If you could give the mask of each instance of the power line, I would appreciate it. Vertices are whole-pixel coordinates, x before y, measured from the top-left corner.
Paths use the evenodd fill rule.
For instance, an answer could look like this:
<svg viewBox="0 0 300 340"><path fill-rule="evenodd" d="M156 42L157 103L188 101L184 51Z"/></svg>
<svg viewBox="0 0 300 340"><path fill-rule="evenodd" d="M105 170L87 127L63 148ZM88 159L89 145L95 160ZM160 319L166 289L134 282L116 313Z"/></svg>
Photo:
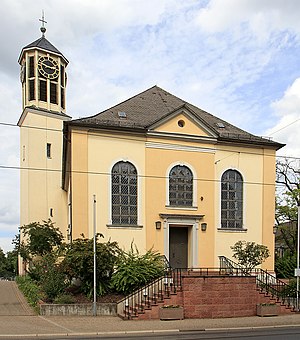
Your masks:
<svg viewBox="0 0 300 340"><path fill-rule="evenodd" d="M279 129L274 132L273 132L269 135L273 135L278 132L294 124L300 120L300 118L297 119L289 124Z"/></svg>
<svg viewBox="0 0 300 340"><path fill-rule="evenodd" d="M53 172L62 173L61 169L36 168L30 167L10 166L0 165L0 169L22 170L33 171ZM74 170L70 170L72 171L67 170L66 173L76 174L93 175L111 176L112 174L108 172L86 171ZM138 174L137 176L138 178L149 179L162 179L166 180L170 178L167 176L148 175L144 175ZM243 181L244 184L254 185L269 186L275 186L275 184L275 183L266 183L259 182ZM192 179L198 182L211 182L220 183L223 181L216 179L194 178ZM280 186L284 186L283 185L279 184L276 183L276 185Z"/></svg>
<svg viewBox="0 0 300 340"><path fill-rule="evenodd" d="M56 132L62 133L64 131L61 129L47 128L43 127L31 126L27 126L25 125L21 127L24 128L42 130ZM140 139L128 137L123 137L110 135L110 136L103 135L100 137L104 138L113 139L123 140L134 141L141 141ZM293 159L300 160L300 155L299 157L295 156L284 156L276 155L276 158L280 158ZM243 151L243 154L256 155L262 156L262 153L246 151ZM0 122L0 125L14 127L18 127L18 125L10 123ZM74 131L73 129L72 133L75 134L85 134L85 133L78 130ZM231 149L223 149L220 151L225 151L236 153L241 153L237 151L235 152ZM203 146L200 147L204 150L211 150L211 148ZM270 155L266 154L263 156L268 156L273 157L273 155Z"/></svg>

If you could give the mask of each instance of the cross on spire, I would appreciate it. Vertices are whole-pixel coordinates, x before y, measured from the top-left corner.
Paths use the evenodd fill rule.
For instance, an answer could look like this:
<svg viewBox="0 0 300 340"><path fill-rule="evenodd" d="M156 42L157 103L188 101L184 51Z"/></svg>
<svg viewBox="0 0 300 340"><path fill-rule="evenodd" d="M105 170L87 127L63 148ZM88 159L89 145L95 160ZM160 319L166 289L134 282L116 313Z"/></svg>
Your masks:
<svg viewBox="0 0 300 340"><path fill-rule="evenodd" d="M46 30L45 26L44 24L48 22L44 20L44 9L42 12L42 19L40 19L38 20L42 22L42 27L40 29L42 33L43 38L44 37Z"/></svg>

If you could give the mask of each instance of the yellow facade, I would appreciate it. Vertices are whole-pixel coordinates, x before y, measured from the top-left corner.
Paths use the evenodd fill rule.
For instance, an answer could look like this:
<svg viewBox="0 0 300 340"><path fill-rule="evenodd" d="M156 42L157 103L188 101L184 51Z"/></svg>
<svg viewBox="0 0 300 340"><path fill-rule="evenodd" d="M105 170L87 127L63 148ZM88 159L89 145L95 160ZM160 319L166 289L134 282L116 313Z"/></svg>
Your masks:
<svg viewBox="0 0 300 340"><path fill-rule="evenodd" d="M267 244L272 255L274 240L272 230L274 218L274 201L275 151L254 147L230 146L217 143L214 138L196 141L185 137L191 134L200 137L209 137L205 130L187 117L179 114L174 119L158 127L157 131L170 134L169 139L158 137L151 134L145 137L127 134L114 135L101 131L90 131L73 129L71 133L72 147L72 176L73 236L77 237L83 232L85 236L92 237L94 216L93 195L96 195L96 221L97 231L103 234L106 240L117 240L121 247L128 249L133 241L142 252L152 248L169 257L169 230L173 227L184 227L188 229L188 267L218 267L218 256L223 255L232 258L231 246L239 240L252 241L259 244ZM119 160L131 162L136 168L139 176L138 183L138 226L113 227L111 220L111 168ZM220 210L221 196L221 176L228 169L238 170L244 179L243 205L243 230L225 230L221 228L221 214ZM193 171L193 207L180 208L169 206L168 199L168 175L171 168L177 164L184 165ZM186 129L178 140L178 130L173 131L171 127L177 125L178 120L184 120ZM273 255L262 267L273 270L274 264ZM155 226L157 221L161 221L161 228L157 230ZM206 231L201 230L201 223L207 224Z"/></svg>
<svg viewBox="0 0 300 340"><path fill-rule="evenodd" d="M20 224L21 226L34 222L41 222L50 219L55 222L55 225L60 228L63 234L67 236L68 220L68 193L61 189L62 159L62 155L61 151L63 142L62 137L63 120L44 113L43 114L35 109L26 108L23 113L19 122L20 128L20 181L21 185L20 190ZM51 156L47 158L47 144L50 145Z"/></svg>
<svg viewBox="0 0 300 340"><path fill-rule="evenodd" d="M94 117L72 121L65 113L64 96L66 76L60 72L56 79L44 79L36 67L34 77L29 77L30 61L38 64L42 57L49 57L62 73L67 65L67 60L52 47L49 52L30 45L21 54L19 62L27 75L22 83L23 99L23 112L19 121L21 132L20 144L21 166L21 225L50 218L60 227L67 242L83 236L92 239L96 225L96 232L103 235L105 241L117 241L122 248L129 249L133 242L142 253L152 248L174 263L179 259L182 265L194 268L201 267L215 267L219 265L218 256L232 257L231 247L239 240L251 241L268 246L271 256L262 266L267 269L274 270L274 236L272 232L275 206L275 151L283 145L258 138L230 125L218 121L216 117L188 104L157 87L148 90L119 105L120 109L114 107ZM221 183L222 177L228 170L238 173L242 180L242 206L240 219L243 224L237 228L224 228L221 222L222 201ZM136 172L136 182L133 187L128 187L127 202L136 201L124 204L113 202L113 190L123 190L122 185L113 187L113 169L116 164L127 165ZM191 180L187 186L189 204L174 204L170 192L170 173L175 169L184 170ZM115 209L127 209L128 220L136 219L133 224L114 221ZM46 96L41 100L41 81L45 82ZM54 81L59 99L51 96ZM34 98L30 91L32 83L36 92ZM137 195L131 195L129 190L137 190ZM178 181L178 193L182 186ZM244 134L244 139L240 139L240 133ZM126 180L131 177L124 174ZM53 66L47 69L52 72Z"/></svg>

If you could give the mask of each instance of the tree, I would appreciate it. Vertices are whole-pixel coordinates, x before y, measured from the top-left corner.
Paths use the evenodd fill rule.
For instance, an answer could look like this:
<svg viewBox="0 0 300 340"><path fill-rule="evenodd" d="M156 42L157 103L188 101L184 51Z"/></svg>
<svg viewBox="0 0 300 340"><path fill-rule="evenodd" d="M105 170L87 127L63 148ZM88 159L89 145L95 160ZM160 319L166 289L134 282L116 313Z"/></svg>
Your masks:
<svg viewBox="0 0 300 340"><path fill-rule="evenodd" d="M0 277L13 277L16 275L17 271L17 258L18 256L16 251L7 252L6 256L1 248L0 249Z"/></svg>
<svg viewBox="0 0 300 340"><path fill-rule="evenodd" d="M19 245L18 250L20 254L24 260L31 260L34 255L41 256L50 253L57 247L62 246L63 236L61 232L58 227L55 227L53 222L49 219L48 221L37 222L33 222L23 226L20 229L21 239L21 243L19 240ZM18 236L14 242L16 244L18 241Z"/></svg>
<svg viewBox="0 0 300 340"><path fill-rule="evenodd" d="M15 250L13 250L6 253L6 268L9 276L14 276L17 274L18 270L18 252Z"/></svg>
<svg viewBox="0 0 300 340"><path fill-rule="evenodd" d="M0 250L0 276L6 276L6 258L4 253L1 247Z"/></svg>
<svg viewBox="0 0 300 340"><path fill-rule="evenodd" d="M300 203L300 172L298 160L286 158L277 162L276 167L276 181L277 185L276 206L276 211L275 218L278 229L275 238L275 247L276 251L275 256L275 270L278 277L289 278L293 277L296 266L297 245L298 215L298 206Z"/></svg>
<svg viewBox="0 0 300 340"><path fill-rule="evenodd" d="M276 181L277 185L276 206L276 212L275 217L278 228L276 236L276 244L281 246L288 252L287 256L292 257L296 254L297 242L297 230L298 206L300 203L300 170L296 160L286 158L283 160L276 163Z"/></svg>
<svg viewBox="0 0 300 340"><path fill-rule="evenodd" d="M61 264L63 272L67 275L70 281L73 279L80 279L82 283L81 289L87 296L91 297L93 292L94 262L93 243L93 239L82 238L74 240L73 243L66 246L66 250L64 258ZM96 250L97 292L99 296L107 292L109 288L110 279L112 275L117 257L121 251L118 246L117 242L112 242L100 243L98 238L104 236L98 233L97 237Z"/></svg>
<svg viewBox="0 0 300 340"><path fill-rule="evenodd" d="M267 259L270 255L268 248L264 245L255 244L255 242L237 241L231 248L233 251L233 256L244 269L249 272L255 267L259 265Z"/></svg>

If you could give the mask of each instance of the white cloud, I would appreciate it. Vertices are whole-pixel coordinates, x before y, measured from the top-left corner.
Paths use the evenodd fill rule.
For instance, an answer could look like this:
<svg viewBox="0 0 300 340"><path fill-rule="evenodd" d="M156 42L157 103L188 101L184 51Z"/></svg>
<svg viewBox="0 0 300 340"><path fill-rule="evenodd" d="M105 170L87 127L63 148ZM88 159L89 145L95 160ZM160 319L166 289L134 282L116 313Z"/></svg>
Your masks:
<svg viewBox="0 0 300 340"><path fill-rule="evenodd" d="M13 243L12 245L12 239L14 238L10 237L1 237L0 239L1 243L0 244L0 248L4 251L2 252L7 253L8 251L12 251L14 247Z"/></svg>
<svg viewBox="0 0 300 340"><path fill-rule="evenodd" d="M41 9L44 9L47 29L46 36L70 61L68 68L67 113L74 118L93 115L156 84L170 92L252 133L259 134L272 126L274 131L297 118L297 109L299 101L297 80L293 85L294 80L300 77L300 43L300 7L297 0L201 0L114 0L40 0L37 7L37 0L1 0L1 9L4 14L0 22L0 30L5 33L0 36L1 55L0 74L0 121L16 123L21 113L21 86L19 80L19 67L17 60L22 47L39 38ZM15 170L0 170L0 181L7 181L0 191L0 208L0 243L5 231L15 234L17 225L18 201L18 176ZM18 129L0 126L0 165L18 165L19 142ZM291 126L293 133L285 134L286 129L274 134L274 139L287 144L293 154L299 156L297 132L292 139L297 123Z"/></svg>
<svg viewBox="0 0 300 340"><path fill-rule="evenodd" d="M283 143L287 144L278 154L288 156L300 155L300 136L299 132L300 126L300 77L294 81L292 85L288 87L284 94L282 98L278 100L273 102L272 106L275 114L279 117L278 123L273 127L267 131L267 134L271 136Z"/></svg>
<svg viewBox="0 0 300 340"><path fill-rule="evenodd" d="M239 30L243 27L248 27L256 37L263 40L267 39L273 30L290 30L299 34L300 30L300 24L299 19L300 9L298 0L291 0L287 1L281 0L211 0L208 4L208 6L201 9L197 18L197 22L202 29L210 33L214 33L229 30Z"/></svg>

